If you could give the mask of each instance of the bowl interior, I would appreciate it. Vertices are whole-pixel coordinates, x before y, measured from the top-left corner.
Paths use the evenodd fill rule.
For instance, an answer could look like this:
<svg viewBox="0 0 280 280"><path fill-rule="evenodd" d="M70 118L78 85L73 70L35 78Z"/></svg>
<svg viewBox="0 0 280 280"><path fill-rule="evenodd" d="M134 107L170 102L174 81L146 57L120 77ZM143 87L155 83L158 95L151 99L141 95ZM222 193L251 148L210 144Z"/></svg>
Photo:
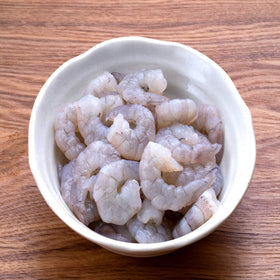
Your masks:
<svg viewBox="0 0 280 280"><path fill-rule="evenodd" d="M142 256L163 254L191 243L203 237L212 231L230 215L242 198L250 181L253 172L255 161L255 140L250 113L227 74L211 60L193 49L179 44L148 39L131 37L111 40L98 45L87 52L65 63L51 76L43 87L35 102L30 122L29 135L29 157L31 169L38 186L46 201L56 214L73 229L87 238L112 251L127 255ZM126 244L103 237L90 230L79 222L65 204L60 194L57 170L58 162L62 162L63 158L55 145L53 125L55 115L65 103L72 102L80 98L89 81L104 71L115 71L127 73L144 68L161 68L168 83L166 95L172 98L191 98L198 103L206 103L215 105L218 109L224 125L225 140L224 153L221 165L225 181L224 186L219 198L222 203L220 210L205 224L193 232L178 239L156 244Z"/></svg>

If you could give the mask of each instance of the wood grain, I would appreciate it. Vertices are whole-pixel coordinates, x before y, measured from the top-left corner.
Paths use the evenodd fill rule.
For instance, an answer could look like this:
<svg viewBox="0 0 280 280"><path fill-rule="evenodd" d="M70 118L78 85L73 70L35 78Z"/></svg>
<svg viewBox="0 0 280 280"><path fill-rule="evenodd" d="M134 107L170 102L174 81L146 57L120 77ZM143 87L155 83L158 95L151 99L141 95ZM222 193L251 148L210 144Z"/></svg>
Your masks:
<svg viewBox="0 0 280 280"><path fill-rule="evenodd" d="M161 1L157 0L137 1L114 0L101 2L93 0L81 1L2 1L0 3L0 149L1 153L0 172L0 279L171 279L280 279L280 158L279 149L280 127L280 1ZM28 125L33 103L41 87L53 71L66 60L83 52L99 42L115 37L135 35L184 43L204 53L223 67L231 77L252 113L257 145L257 162L252 182L242 202L233 214L217 231L200 241L166 256L144 259L129 258L111 253L89 242L76 234L60 221L45 203L36 186L28 165Z"/></svg>

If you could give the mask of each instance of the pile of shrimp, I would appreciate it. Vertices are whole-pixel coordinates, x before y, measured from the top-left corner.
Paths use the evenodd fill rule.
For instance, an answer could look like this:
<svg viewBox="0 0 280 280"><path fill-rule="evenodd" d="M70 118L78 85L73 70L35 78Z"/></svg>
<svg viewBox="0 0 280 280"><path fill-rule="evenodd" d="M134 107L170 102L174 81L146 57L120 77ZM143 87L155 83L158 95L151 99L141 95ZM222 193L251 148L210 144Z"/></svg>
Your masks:
<svg viewBox="0 0 280 280"><path fill-rule="evenodd" d="M223 176L219 166L223 153L223 125L216 108L208 104L198 105L191 99L170 99L163 94L168 85L161 69L142 70L131 73L105 72L90 82L83 94L82 98L70 104L66 104L57 114L54 124L56 144L68 160L59 173L62 197L68 207L82 223L106 237L125 242L152 243L161 242L180 237L194 230L210 219L217 210L220 203L217 198L223 186Z"/></svg>

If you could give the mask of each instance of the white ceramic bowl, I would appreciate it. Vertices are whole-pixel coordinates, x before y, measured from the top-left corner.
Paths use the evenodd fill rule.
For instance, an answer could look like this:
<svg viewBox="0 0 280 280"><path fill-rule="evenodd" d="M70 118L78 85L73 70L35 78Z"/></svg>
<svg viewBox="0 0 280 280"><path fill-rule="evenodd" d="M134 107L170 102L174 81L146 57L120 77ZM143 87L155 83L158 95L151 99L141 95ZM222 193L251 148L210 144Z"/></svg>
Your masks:
<svg viewBox="0 0 280 280"><path fill-rule="evenodd" d="M246 191L252 176L255 164L256 151L255 138L250 113L230 78L215 62L193 49L181 44L137 37L126 37L109 40L97 45L81 55L66 62L53 73L42 88L34 104L31 116L29 130L29 164L34 177L40 191L46 202L59 218L75 231L89 240L109 250L120 254L139 257L160 255L170 252L199 240L213 231L227 219L240 202ZM143 68L161 68L168 82L167 95L173 98L184 98L189 97L200 103L214 104L218 109L224 124L225 141L224 154L221 165L224 176L224 186L219 198L221 202L221 206L217 213L208 221L196 230L182 237L162 243L144 244L125 243L107 238L96 233L81 223L66 206L60 194L57 170L57 163L59 155L55 143L53 125L55 115L62 104L76 100L81 97L83 91L90 80L104 71L130 72Z"/></svg>

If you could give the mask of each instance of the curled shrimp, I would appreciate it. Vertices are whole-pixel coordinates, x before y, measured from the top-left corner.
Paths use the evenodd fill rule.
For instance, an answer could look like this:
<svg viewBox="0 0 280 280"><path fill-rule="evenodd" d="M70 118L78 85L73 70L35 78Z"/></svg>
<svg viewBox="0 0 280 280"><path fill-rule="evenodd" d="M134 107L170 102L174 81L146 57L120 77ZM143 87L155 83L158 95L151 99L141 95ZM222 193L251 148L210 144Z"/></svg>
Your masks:
<svg viewBox="0 0 280 280"><path fill-rule="evenodd" d="M73 167L73 175L74 183L71 189L70 197L73 211L79 219L82 222L86 225L93 221L98 219L99 215L94 200L90 196L90 192L91 192L96 181L96 175L100 169L105 165L112 162L120 159L119 153L115 150L113 146L107 143L100 141L95 141L89 145L81 152L77 158Z"/></svg>
<svg viewBox="0 0 280 280"><path fill-rule="evenodd" d="M211 172L203 178L193 181L185 185L180 186L170 185L165 182L161 175L162 172L171 172L182 171L183 167L173 158L170 150L163 146L157 143L149 142L144 151L141 159L139 168L141 187L144 194L151 202L153 206L160 210L168 210L177 211L186 206L190 205L195 202L195 199L205 190L209 188L215 182L215 172Z"/></svg>
<svg viewBox="0 0 280 280"><path fill-rule="evenodd" d="M101 218L104 222L119 225L123 225L138 212L141 208L140 187L137 181L139 178L139 163L135 161L119 160L106 165L101 168L94 186L93 195Z"/></svg>
<svg viewBox="0 0 280 280"><path fill-rule="evenodd" d="M180 237L194 230L199 227L213 216L213 215L218 209L220 202L216 198L215 191L211 188L201 194L201 195L195 203L187 212L177 225L174 228L172 234L174 238Z"/></svg>
<svg viewBox="0 0 280 280"><path fill-rule="evenodd" d="M163 242L171 239L171 232L167 224L163 223L159 225L150 224L150 223L145 224L140 221L136 218L132 218L132 219L128 221L127 226L130 233L135 239L138 243L154 243Z"/></svg>
<svg viewBox="0 0 280 280"><path fill-rule="evenodd" d="M112 125L109 130L107 137L108 141L120 152L121 156L126 159L135 160L140 160L143 151L145 147L149 141L154 141L155 137L155 125L154 118L152 114L148 109L141 105L135 104L126 105L120 106L112 110L107 116L107 120L114 121ZM135 126L135 128L130 128L130 126Z"/></svg>
<svg viewBox="0 0 280 280"><path fill-rule="evenodd" d="M198 116L195 122L194 123L195 128L201 132L207 134L208 138L211 143L217 143L222 145L222 148L218 154L216 156L217 162L218 164L221 160L223 153L224 138L223 125L221 119L217 110L214 106L206 104L203 104L198 106Z"/></svg>
<svg viewBox="0 0 280 280"><path fill-rule="evenodd" d="M98 233L106 237L116 240L126 242L135 242L133 237L131 235L126 226L126 225L121 226L112 224L107 224L103 222L99 222L98 225L95 226L94 230Z"/></svg>
<svg viewBox="0 0 280 280"><path fill-rule="evenodd" d="M178 123L186 124L188 125L190 124L196 119L197 115L197 107L194 101L190 99L172 99L174 100L166 101L164 102L155 106L156 119L157 123L157 129L158 129L172 125Z"/></svg>
<svg viewBox="0 0 280 280"><path fill-rule="evenodd" d="M141 222L145 224L149 223L152 224L159 225L162 223L162 219L164 214L164 211L162 211L154 207L151 203L151 201L146 198L143 201L141 209L137 214L137 219Z"/></svg>
<svg viewBox="0 0 280 280"><path fill-rule="evenodd" d="M162 95L167 86L167 82L164 77L162 72L160 69L152 70L147 70L143 69L134 73L126 75L119 84L118 89L120 94L128 103L146 105L152 104L153 105L161 103L169 99Z"/></svg>
<svg viewBox="0 0 280 280"><path fill-rule="evenodd" d="M77 107L77 103L75 101L74 103L65 105L62 111L57 114L54 122L55 136L55 140L57 145L64 154L68 160L72 160L76 158L85 147L84 143L82 143L76 133L77 128L78 130L77 110L76 112Z"/></svg>
<svg viewBox="0 0 280 280"><path fill-rule="evenodd" d="M209 162L215 162L215 156L219 151L221 147L218 143L212 144L207 140L206 136L196 132L193 127L181 124L174 124L172 126L160 129L156 135L156 142L170 149L174 158L175 159L182 164L193 164L197 163L201 164L205 164Z"/></svg>
<svg viewBox="0 0 280 280"><path fill-rule="evenodd" d="M116 107L123 105L123 99L118 95L108 95L101 98L100 99L92 95L87 95L76 102L77 112L78 127L81 135L84 139L85 144L88 145L93 142L98 140L107 141L107 135L110 129L107 127L108 123L106 123L105 118L106 114Z"/></svg>
<svg viewBox="0 0 280 280"><path fill-rule="evenodd" d="M114 76L110 73L106 71L105 72L91 81L88 85L84 93L84 95L89 95L89 94L93 95L97 97L103 97L103 96L108 94L108 92L117 92L118 90L118 85L116 80Z"/></svg>

